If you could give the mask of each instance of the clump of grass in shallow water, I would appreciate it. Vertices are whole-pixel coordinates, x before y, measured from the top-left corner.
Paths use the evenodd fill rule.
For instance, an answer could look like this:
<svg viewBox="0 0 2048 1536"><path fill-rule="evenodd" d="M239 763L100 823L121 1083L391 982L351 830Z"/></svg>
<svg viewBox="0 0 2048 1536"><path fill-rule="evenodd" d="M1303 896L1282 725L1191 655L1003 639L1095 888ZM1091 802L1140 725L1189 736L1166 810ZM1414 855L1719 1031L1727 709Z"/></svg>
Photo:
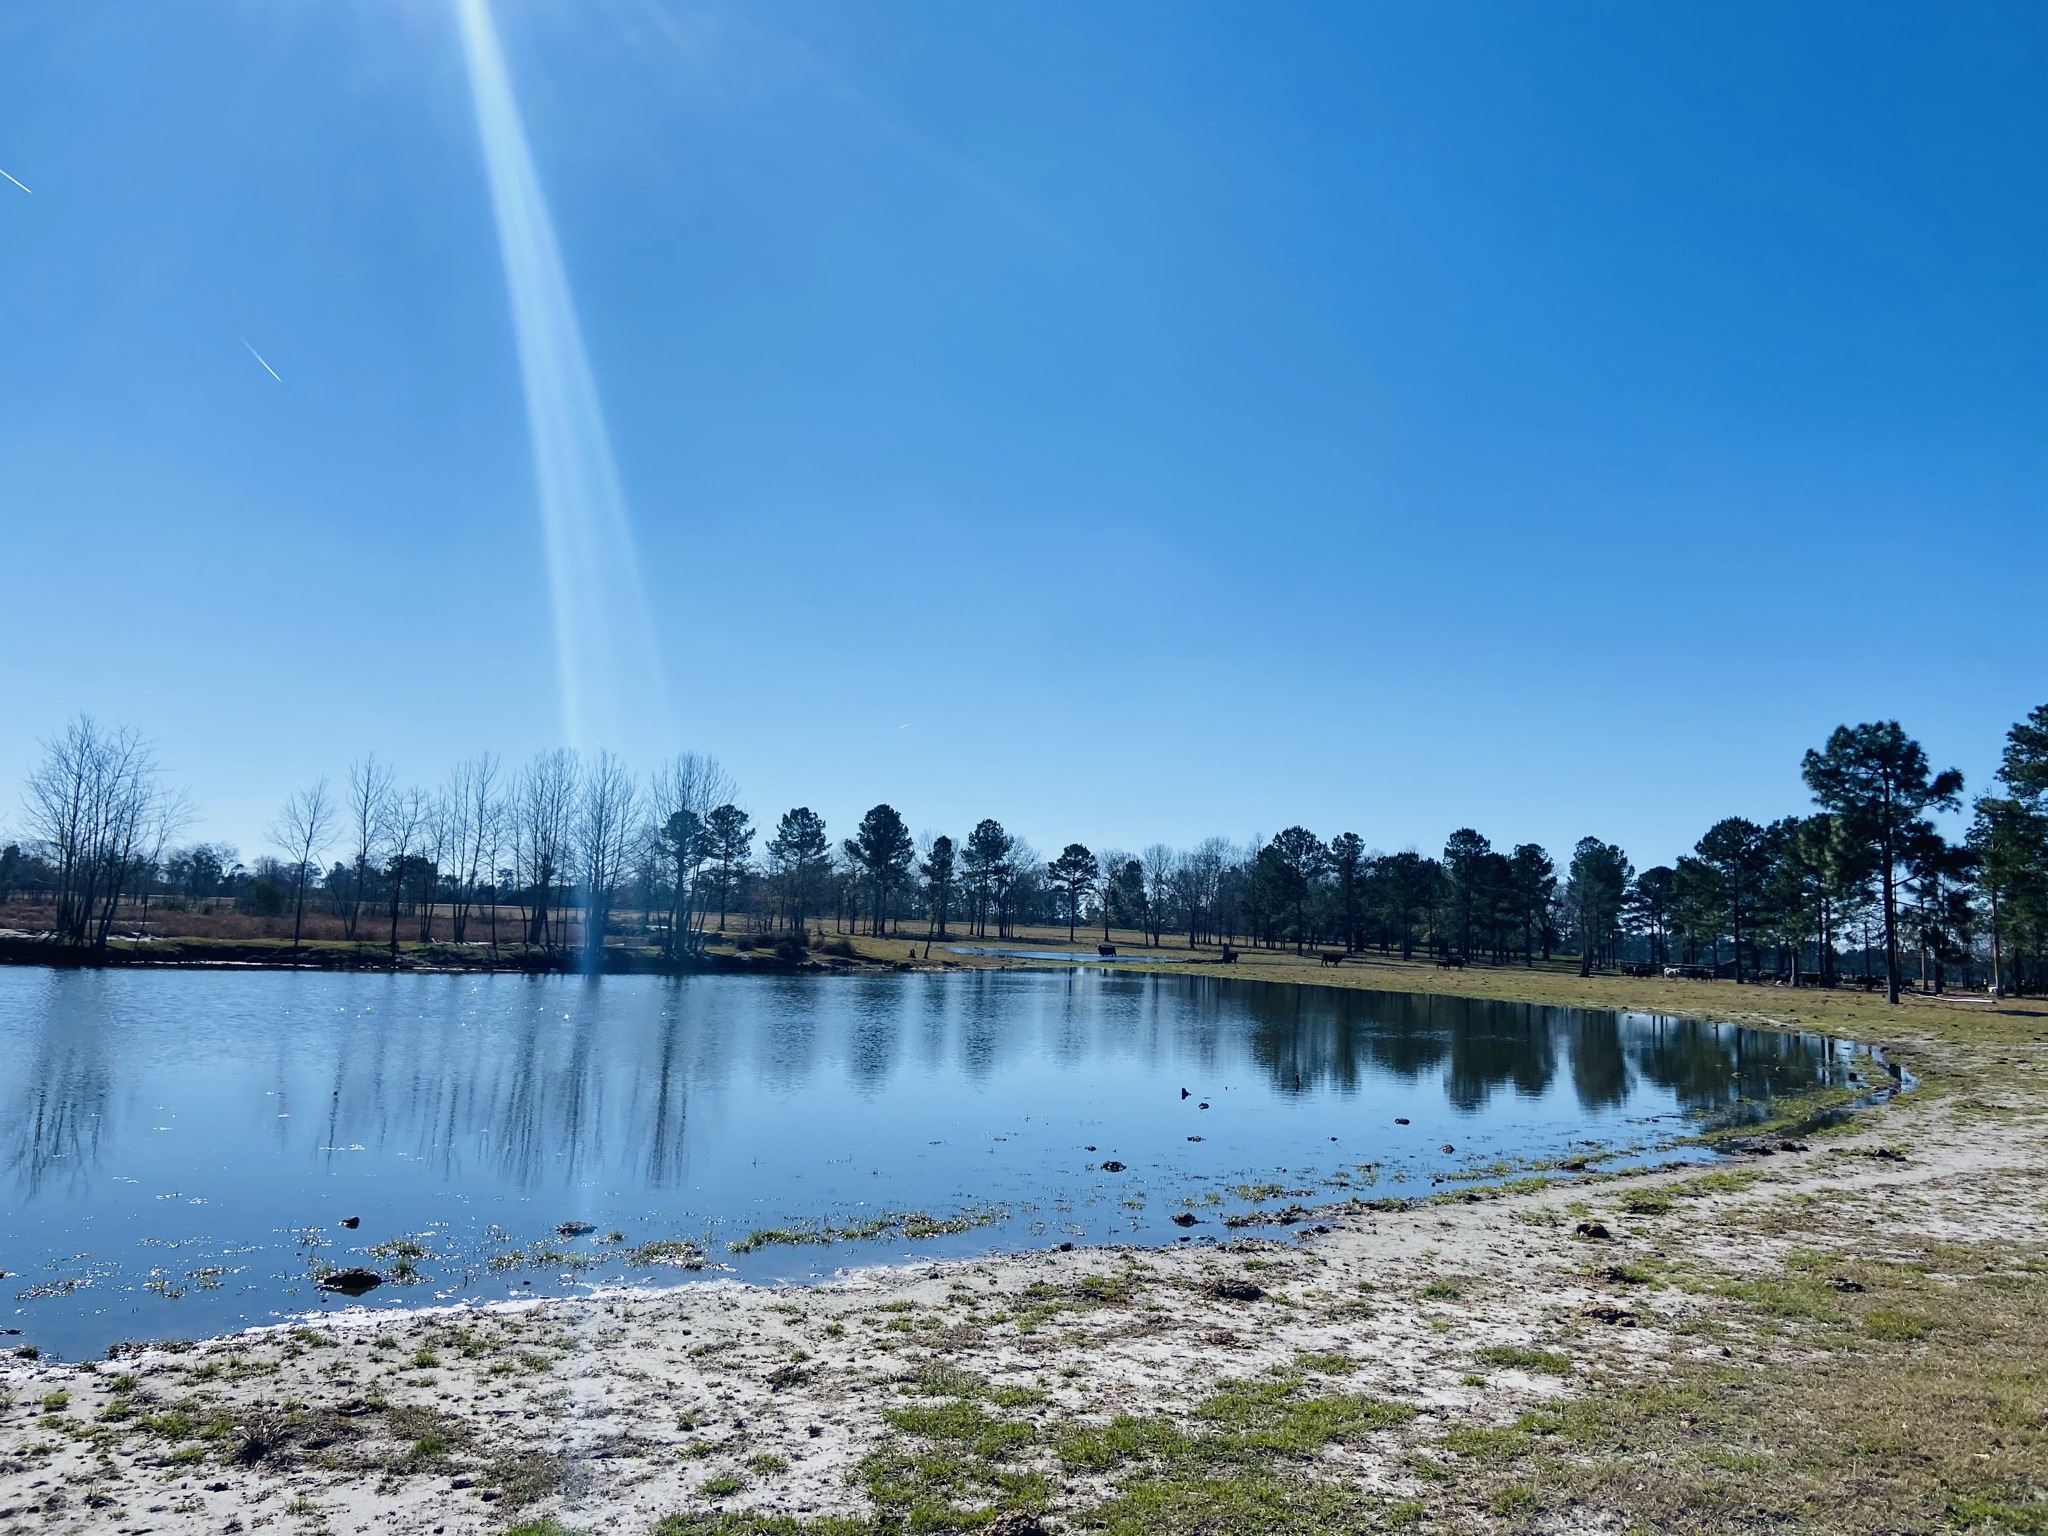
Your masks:
<svg viewBox="0 0 2048 1536"><path fill-rule="evenodd" d="M821 1222L755 1230L743 1238L729 1241L727 1246L733 1253L749 1253L773 1245L826 1245L846 1241L864 1241L895 1235L915 1241L937 1236L959 1234L1006 1219L1008 1212L995 1207L971 1206L951 1217L939 1218L923 1212L882 1213L867 1219L844 1224Z"/></svg>
<svg viewBox="0 0 2048 1536"><path fill-rule="evenodd" d="M695 1243L682 1239L660 1239L643 1243L623 1251L622 1256L628 1264L638 1267L648 1267L659 1264L695 1270L703 1268L705 1262L702 1249Z"/></svg>
<svg viewBox="0 0 2048 1536"><path fill-rule="evenodd" d="M487 1260L487 1267L494 1272L522 1268L579 1270L603 1261L604 1255L592 1251L563 1249L543 1240L524 1250L513 1250L493 1255Z"/></svg>

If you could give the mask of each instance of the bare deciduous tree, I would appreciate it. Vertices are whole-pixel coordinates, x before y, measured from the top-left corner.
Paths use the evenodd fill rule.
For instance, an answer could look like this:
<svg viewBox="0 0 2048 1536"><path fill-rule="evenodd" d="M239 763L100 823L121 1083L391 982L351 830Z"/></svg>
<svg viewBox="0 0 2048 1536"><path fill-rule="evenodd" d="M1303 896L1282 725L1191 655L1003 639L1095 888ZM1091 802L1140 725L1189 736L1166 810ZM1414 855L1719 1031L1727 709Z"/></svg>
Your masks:
<svg viewBox="0 0 2048 1536"><path fill-rule="evenodd" d="M399 948L398 923L408 861L418 859L418 845L428 833L433 804L429 796L416 786L385 796L381 838L388 859L387 870L390 883L389 902L389 947L394 956Z"/></svg>
<svg viewBox="0 0 2048 1536"><path fill-rule="evenodd" d="M1145 849L1142 856L1147 895L1147 913L1151 944L1156 947L1161 943L1166 914L1170 909L1173 892L1173 880L1179 861L1176 851L1164 844L1154 844Z"/></svg>
<svg viewBox="0 0 2048 1536"><path fill-rule="evenodd" d="M556 944L555 891L567 874L572 852L571 833L580 775L574 752L558 749L539 755L522 773L517 793L513 832L516 868L530 903L525 924L525 943L552 951Z"/></svg>
<svg viewBox="0 0 2048 1536"><path fill-rule="evenodd" d="M631 833L635 823L638 795L634 776L613 752L601 751L582 776L581 793L577 804L575 838L584 917L583 938L586 964L593 970L601 969L603 947L611 912L630 860Z"/></svg>
<svg viewBox="0 0 2048 1536"><path fill-rule="evenodd" d="M342 911L346 935L352 943L357 940L359 920L371 872L378 853L386 812L386 803L392 792L393 776L390 769L377 763L374 753L350 767L347 805L347 829L353 846L351 883Z"/></svg>
<svg viewBox="0 0 2048 1536"><path fill-rule="evenodd" d="M301 945L306 890L314 859L324 850L333 828L337 809L330 794L327 780L322 776L312 787L296 791L288 800L271 830L271 838L286 854L294 869L294 921L293 948L296 953Z"/></svg>
<svg viewBox="0 0 2048 1536"><path fill-rule="evenodd" d="M180 801L165 794L152 748L130 729L105 732L88 717L80 715L56 741L45 744L44 761L28 780L25 808L30 832L41 841L54 869L58 935L66 942L104 947L122 895L138 880L146 852L151 863L170 835Z"/></svg>

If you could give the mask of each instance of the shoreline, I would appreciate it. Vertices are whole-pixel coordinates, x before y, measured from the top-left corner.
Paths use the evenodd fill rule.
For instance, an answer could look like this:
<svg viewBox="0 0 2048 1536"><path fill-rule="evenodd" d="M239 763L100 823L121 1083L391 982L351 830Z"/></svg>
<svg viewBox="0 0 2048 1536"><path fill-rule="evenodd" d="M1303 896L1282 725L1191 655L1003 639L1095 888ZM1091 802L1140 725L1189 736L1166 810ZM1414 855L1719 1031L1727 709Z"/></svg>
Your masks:
<svg viewBox="0 0 2048 1536"><path fill-rule="evenodd" d="M925 956L925 937L836 936L795 961L764 947L740 950L723 934L686 961L668 960L652 949L609 946L603 975L875 975L889 973L1089 969L1129 976L1181 975L1337 989L1393 992L1655 1015L1790 1030L1812 1030L1870 1040L1886 1032L1917 1033L1929 1013L1958 1017L2048 1017L2048 998L1905 992L1896 1007L1867 987L1788 987L1773 982L1633 977L1602 970L1583 977L1561 959L1536 967L1483 963L1460 969L1360 951L1335 969L1322 964L1316 951L1240 950L1228 965L1215 952L1164 945L1126 956L1099 956L1092 943L1028 937L1036 952L986 948L954 935L944 955ZM70 948L43 937L0 929L0 966L52 969L260 970L291 973L582 975L577 954L479 954L480 945L405 944L395 962L385 946L312 942L295 958L287 941L171 938L119 942L111 952Z"/></svg>

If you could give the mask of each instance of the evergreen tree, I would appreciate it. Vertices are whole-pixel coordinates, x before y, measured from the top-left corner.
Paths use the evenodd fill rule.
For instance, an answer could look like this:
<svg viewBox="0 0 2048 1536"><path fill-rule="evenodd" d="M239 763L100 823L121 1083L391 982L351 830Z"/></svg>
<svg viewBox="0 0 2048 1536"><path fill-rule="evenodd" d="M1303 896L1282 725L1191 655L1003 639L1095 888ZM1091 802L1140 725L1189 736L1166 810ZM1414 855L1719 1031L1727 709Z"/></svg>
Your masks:
<svg viewBox="0 0 2048 1536"><path fill-rule="evenodd" d="M1331 875L1338 916L1347 952L1355 951L1361 947L1360 934L1363 920L1366 853L1362 839L1356 833L1344 833L1330 842L1326 855L1327 866Z"/></svg>
<svg viewBox="0 0 2048 1536"><path fill-rule="evenodd" d="M1479 909L1479 871L1484 856L1491 851L1490 841L1473 829L1461 828L1449 835L1444 850L1442 863L1449 885L1449 896L1459 955L1469 958L1472 945L1472 932Z"/></svg>
<svg viewBox="0 0 2048 1536"><path fill-rule="evenodd" d="M1629 888L1627 912L1632 925L1649 940L1651 965L1658 966L1668 962L1667 933L1670 922L1676 875L1670 866L1658 865L1640 872Z"/></svg>
<svg viewBox="0 0 2048 1536"><path fill-rule="evenodd" d="M1069 843L1059 856L1048 865L1049 879L1065 899L1069 923L1069 942L1074 940L1083 899L1093 891L1100 872L1097 860L1089 849L1079 843Z"/></svg>
<svg viewBox="0 0 2048 1536"><path fill-rule="evenodd" d="M1566 892L1566 905L1578 934L1580 946L1580 975L1585 977L1614 942L1632 869L1623 849L1588 836L1575 845Z"/></svg>
<svg viewBox="0 0 2048 1536"><path fill-rule="evenodd" d="M724 930L732 898L751 851L753 831L750 815L727 802L711 810L705 819L706 852L716 869L716 879L719 895L719 932Z"/></svg>
<svg viewBox="0 0 2048 1536"><path fill-rule="evenodd" d="M1899 996L1898 895L1906 863L1931 829L1924 816L1931 809L1956 807L1963 787L1962 775L1954 769L1933 773L1923 749L1895 721L1836 727L1823 748L1806 752L1801 772L1816 801L1839 820L1842 836L1865 855L1876 877L1880 894L1888 1001L1896 1005Z"/></svg>
<svg viewBox="0 0 2048 1536"><path fill-rule="evenodd" d="M855 837L845 841L843 848L850 861L865 877L872 899L871 934L880 935L886 927L889 896L906 882L914 855L914 841L900 814L886 803L875 806L863 817Z"/></svg>
<svg viewBox="0 0 2048 1536"><path fill-rule="evenodd" d="M776 832L765 845L781 893L785 919L792 933L802 936L831 870L830 844L823 819L806 807L796 807L780 817Z"/></svg>
<svg viewBox="0 0 2048 1536"><path fill-rule="evenodd" d="M934 838L918 870L924 881L926 908L928 919L927 956L933 928L940 939L947 937L946 926L955 878L955 853L953 841L948 836L941 835Z"/></svg>
<svg viewBox="0 0 2048 1536"><path fill-rule="evenodd" d="M989 912L1009 883L1016 841L995 819L984 819L973 829L961 859L972 900L972 923L975 936L985 936Z"/></svg>
<svg viewBox="0 0 2048 1536"><path fill-rule="evenodd" d="M1283 831L1268 845L1274 860L1272 876L1281 906L1293 910L1297 954L1302 951L1305 940L1306 909L1311 891L1327 867L1327 852L1320 839L1301 826L1292 826Z"/></svg>
<svg viewBox="0 0 2048 1536"><path fill-rule="evenodd" d="M1729 817L1718 822L1696 843L1695 854L1715 878L1720 930L1731 934L1737 984L1744 980L1743 949L1746 924L1752 917L1771 863L1763 829L1745 818Z"/></svg>
<svg viewBox="0 0 2048 1536"><path fill-rule="evenodd" d="M1510 858L1510 877L1517 922L1522 931L1525 966L1533 963L1532 950L1540 938L1546 962L1549 958L1549 914L1556 894L1557 880L1554 861L1540 845L1530 843L1516 846Z"/></svg>

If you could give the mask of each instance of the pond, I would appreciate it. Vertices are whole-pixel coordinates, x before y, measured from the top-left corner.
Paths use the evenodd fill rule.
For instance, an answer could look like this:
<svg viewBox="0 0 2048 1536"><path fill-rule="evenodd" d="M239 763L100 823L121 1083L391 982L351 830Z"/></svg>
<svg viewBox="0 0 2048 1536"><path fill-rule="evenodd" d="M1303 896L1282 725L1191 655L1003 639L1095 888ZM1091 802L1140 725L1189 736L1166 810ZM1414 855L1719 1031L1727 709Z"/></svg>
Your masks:
<svg viewBox="0 0 2048 1536"><path fill-rule="evenodd" d="M390 1276L364 1303L397 1306L725 1276L801 1282L852 1265L1058 1243L1213 1241L1336 1198L1416 1195L1577 1157L1657 1161L1705 1118L1729 1124L1783 1097L1882 1073L1859 1048L1826 1039L1641 1015L1092 968L847 977L555 977L21 969L0 970L0 1104L5 1111L0 1250L10 1340L76 1358L123 1339L199 1336L345 1302L312 1283L326 1269L365 1266Z"/></svg>

